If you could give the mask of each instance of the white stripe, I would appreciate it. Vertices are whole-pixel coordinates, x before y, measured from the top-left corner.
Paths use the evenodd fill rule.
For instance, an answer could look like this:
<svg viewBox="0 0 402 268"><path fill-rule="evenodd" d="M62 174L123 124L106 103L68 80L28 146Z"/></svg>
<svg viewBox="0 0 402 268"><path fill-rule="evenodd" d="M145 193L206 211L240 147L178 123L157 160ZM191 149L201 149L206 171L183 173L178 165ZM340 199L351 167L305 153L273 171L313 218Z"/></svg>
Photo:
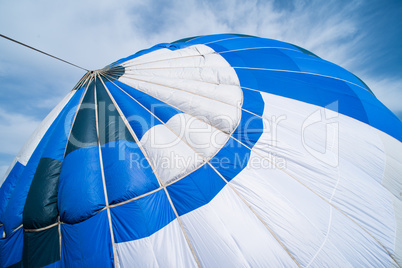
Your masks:
<svg viewBox="0 0 402 268"><path fill-rule="evenodd" d="M119 243L116 244L118 261L122 267L170 267L174 268L179 267L197 267L197 263L195 261L178 222L176 219L160 230L148 237L132 241Z"/></svg>
<svg viewBox="0 0 402 268"><path fill-rule="evenodd" d="M270 131L263 134L252 150L262 155L270 155L278 159L286 159L285 171L294 178L296 178L304 185L327 200L327 204L331 204L331 196L337 208L341 210L351 218L343 220L345 224L350 224L349 228L356 231L363 227L359 232L365 239L374 240L367 233L374 237L391 252L394 235L394 215L389 193L381 186L384 158L383 150L377 146L382 143L377 136L378 130L351 118L341 115L333 118L339 126L339 144L335 147L339 146L339 167L334 167L324 161L332 159L324 154L317 158L309 153L306 147L319 151L326 148L326 142L327 124L325 116L326 112L334 113L323 108L266 93L262 95L265 103L264 118L271 118L271 124L276 117L277 124L272 124ZM321 212L311 209L321 203L317 201L311 201L303 211L310 221L325 234L328 229L327 225L320 223L322 215L328 215L329 207ZM306 145L301 142L303 123L318 111L322 110L324 120L311 125L305 133ZM372 248L380 255L384 255L384 249L374 243ZM295 200L291 202L299 206L305 202L310 195L306 192L304 200ZM293 185L289 182L281 192L285 192ZM294 189L293 194L286 195L291 200L296 197ZM251 175L250 181L257 176ZM283 116L281 123L277 119ZM336 150L328 153L336 153ZM350 206L351 202L356 206ZM333 236L333 230L329 236ZM336 186L338 190L334 192ZM365 148L363 152L361 148Z"/></svg>
<svg viewBox="0 0 402 268"><path fill-rule="evenodd" d="M203 267L298 267L295 263L260 221L234 192L229 186L225 186L210 203L200 208L181 216L184 225L189 231L190 239L194 245Z"/></svg>

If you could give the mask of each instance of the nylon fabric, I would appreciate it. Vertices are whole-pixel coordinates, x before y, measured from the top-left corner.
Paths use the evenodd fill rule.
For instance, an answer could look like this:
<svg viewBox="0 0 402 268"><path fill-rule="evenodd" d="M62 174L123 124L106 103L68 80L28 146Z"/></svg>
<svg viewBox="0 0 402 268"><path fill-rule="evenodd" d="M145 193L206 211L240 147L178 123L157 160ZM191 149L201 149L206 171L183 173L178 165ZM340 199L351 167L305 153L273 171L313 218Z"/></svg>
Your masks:
<svg viewBox="0 0 402 268"><path fill-rule="evenodd" d="M187 38L171 43L162 43L117 61L100 70L88 72L74 89L46 119L11 165L0 190L0 267L198 267L401 267L402 254L401 224L402 123L371 92L369 88L356 76L300 47L279 41L238 34L220 34Z"/></svg>

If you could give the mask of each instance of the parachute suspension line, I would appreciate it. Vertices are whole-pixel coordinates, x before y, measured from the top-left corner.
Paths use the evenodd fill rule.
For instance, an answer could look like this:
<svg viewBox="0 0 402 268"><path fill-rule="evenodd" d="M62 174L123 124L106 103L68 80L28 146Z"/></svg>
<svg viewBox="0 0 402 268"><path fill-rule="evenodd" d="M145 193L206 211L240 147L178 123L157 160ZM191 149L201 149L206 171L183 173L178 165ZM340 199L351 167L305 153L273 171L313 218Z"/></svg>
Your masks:
<svg viewBox="0 0 402 268"><path fill-rule="evenodd" d="M63 62L78 68L86 71L90 71L89 70L79 66L67 61L52 55L35 48L18 41L4 35L0 34L0 38L1 37L10 41L14 42L18 44L26 47L43 54L56 59Z"/></svg>
<svg viewBox="0 0 402 268"><path fill-rule="evenodd" d="M61 255L62 250L62 246L61 233L61 226L60 215L58 216L58 220L57 224L58 226L59 242L59 246L60 252L59 250L60 256L60 261L62 258L62 253Z"/></svg>
<svg viewBox="0 0 402 268"><path fill-rule="evenodd" d="M100 81L102 81L102 79L97 71L94 72L94 73L94 98L96 126L96 127L98 142L99 157L101 172L103 186L104 192L106 209L108 217L112 247L115 267L119 267L119 264L117 259L116 248L114 239L114 235L112 223L110 210L107 192L106 184L105 180L103 163L101 145L100 146L99 127L99 117L98 113L97 96L96 80L98 76Z"/></svg>
<svg viewBox="0 0 402 268"><path fill-rule="evenodd" d="M184 236L198 267L202 267L201 266L200 262L190 241L186 231L182 222L173 203L167 190L155 168L151 160L143 147L140 142L137 136L134 132L123 113L104 83L102 79L100 80L103 84L116 109L120 115L130 132L136 142L144 155L144 156L150 165L158 181L159 186L164 190L173 211L176 217ZM109 76L106 74L104 74L106 79L115 85L121 90L123 90L115 84L115 83L105 76ZM134 99L138 103L143 107L141 103Z"/></svg>
<svg viewBox="0 0 402 268"><path fill-rule="evenodd" d="M88 87L91 82L92 82L93 79L94 78L88 75L85 80L85 81L82 82L82 86L84 86L86 82L87 84L87 88L85 88L85 92L83 92L79 102L78 103L76 111L74 115L74 116L71 127L69 131L69 133L67 137L67 141L64 152L63 158L67 157L66 156L67 147L68 141L70 137L72 130L73 127L79 110L82 104L84 98L87 93ZM89 73L88 71L87 75Z"/></svg>
<svg viewBox="0 0 402 268"><path fill-rule="evenodd" d="M286 247L279 239L279 238L273 231L263 220L256 212L251 206L231 184L221 175L219 171L216 170L205 157L198 152L189 144L173 130L168 126L158 117L141 104L140 102L131 96L126 93L125 91L115 84L116 86L135 101L140 105L159 121L166 127L175 135L185 143L197 154L202 158L205 160L205 161L223 180L235 193L241 200L262 223L264 225L279 244L286 252L299 268L301 266L295 258ZM231 137L234 131L228 136ZM170 197L168 194L169 201L171 202ZM168 192L167 191L164 186L165 191ZM173 208L173 203L171 203L171 204Z"/></svg>

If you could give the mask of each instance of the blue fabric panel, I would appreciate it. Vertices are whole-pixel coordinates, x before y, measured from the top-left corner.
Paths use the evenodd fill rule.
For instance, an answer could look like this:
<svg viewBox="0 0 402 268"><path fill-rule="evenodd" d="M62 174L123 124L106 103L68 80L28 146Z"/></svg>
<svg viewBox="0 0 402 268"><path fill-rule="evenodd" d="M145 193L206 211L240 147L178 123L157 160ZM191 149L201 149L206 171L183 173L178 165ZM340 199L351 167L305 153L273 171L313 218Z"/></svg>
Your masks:
<svg viewBox="0 0 402 268"><path fill-rule="evenodd" d="M264 131L264 127L263 122L261 117L251 114L245 111L242 111L242 116L239 124L235 131L233 132L232 136L241 142L249 147L253 147L260 137L261 135Z"/></svg>
<svg viewBox="0 0 402 268"><path fill-rule="evenodd" d="M62 221L68 223L76 223L84 220L95 214L105 206L105 199L100 165L99 148L97 147L86 147L75 150L65 157L61 171L59 181L58 204L59 213Z"/></svg>
<svg viewBox="0 0 402 268"><path fill-rule="evenodd" d="M21 261L22 260L23 244L23 229L21 228L11 234L5 238L0 238L0 267L7 267L17 263Z"/></svg>
<svg viewBox="0 0 402 268"><path fill-rule="evenodd" d="M254 113L258 115L262 116L264 110L265 104L263 100L260 92L255 91L242 88L243 96L243 101L242 108L246 110Z"/></svg>
<svg viewBox="0 0 402 268"><path fill-rule="evenodd" d="M132 97L143 105L143 106L154 114L164 122L166 123L170 118L177 114L182 113L181 111L173 107L168 104L157 99L143 92L118 81L114 82L125 91ZM126 94L126 98L129 98ZM153 126L155 125L151 125L151 127Z"/></svg>
<svg viewBox="0 0 402 268"><path fill-rule="evenodd" d="M261 68L270 69L288 70L295 71L299 71L299 68L293 60L293 59L286 55L282 50L273 48L263 48L261 49L256 49L235 51L221 54L229 64L233 67ZM302 53L294 52L300 54Z"/></svg>
<svg viewBox="0 0 402 268"><path fill-rule="evenodd" d="M193 39L195 39L200 37L203 35L199 35L199 36L188 37L184 38L171 42L171 44L180 43L188 42L189 41Z"/></svg>
<svg viewBox="0 0 402 268"><path fill-rule="evenodd" d="M43 267L58 261L60 260L60 249L59 242L60 244L59 229L57 225L52 228L36 232L24 232L23 252L22 261L24 267Z"/></svg>
<svg viewBox="0 0 402 268"><path fill-rule="evenodd" d="M140 140L145 133L151 128L156 125L160 124L162 123L158 120L149 112L150 111L156 115L165 123L173 116L182 112L144 93L116 80L115 82L118 87L111 83L105 83L113 97L119 105L119 106L139 140ZM120 91L119 87L129 94L129 96L121 90ZM144 106L139 105L135 100L136 100ZM145 106L149 111L144 109Z"/></svg>
<svg viewBox="0 0 402 268"><path fill-rule="evenodd" d="M114 141L101 146L105 180L107 191L109 204L118 203L146 193L159 187L158 182L153 172L151 167L136 143L125 141Z"/></svg>
<svg viewBox="0 0 402 268"><path fill-rule="evenodd" d="M55 262L46 266L42 267L45 268L58 268L62 267L62 262L60 261L56 261L58 262Z"/></svg>
<svg viewBox="0 0 402 268"><path fill-rule="evenodd" d="M233 34L218 34L214 35L211 35L201 36L197 38L191 40L185 43L192 45L197 44L202 44L214 42L225 39L231 38L232 41L234 38L238 39L243 38L237 35ZM246 38L248 38L247 36Z"/></svg>
<svg viewBox="0 0 402 268"><path fill-rule="evenodd" d="M402 142L402 124L399 118L394 114L372 94L365 90L353 85L348 85L354 91L361 101L363 105L367 115L369 124L374 127L384 132Z"/></svg>
<svg viewBox="0 0 402 268"><path fill-rule="evenodd" d="M230 181L247 166L250 158L250 150L246 147L235 140L230 138L223 148L209 161L214 168L228 181Z"/></svg>
<svg viewBox="0 0 402 268"><path fill-rule="evenodd" d="M192 211L210 202L227 183L207 164L204 165L184 178L167 187L168 192L177 211L180 216Z"/></svg>
<svg viewBox="0 0 402 268"><path fill-rule="evenodd" d="M45 227L57 222L58 215L57 202L58 184L60 172L62 164L60 161L48 158L41 158L30 187L26 200L23 213L23 226L27 229L37 229Z"/></svg>
<svg viewBox="0 0 402 268"><path fill-rule="evenodd" d="M17 227L22 224L22 218L23 210L28 192L42 154L47 144L53 130L53 126L52 124L34 151L27 164L23 171L22 171L14 190L10 198L6 209L2 217L8 221L3 222L5 229L6 234L8 235Z"/></svg>
<svg viewBox="0 0 402 268"><path fill-rule="evenodd" d="M285 97L324 107L334 102L338 101L338 112L366 123L368 123L366 113L360 100L346 82L330 78L300 73L294 73L275 71L259 70L235 69L238 75L242 86ZM250 76L254 76L254 79L246 80Z"/></svg>
<svg viewBox="0 0 402 268"><path fill-rule="evenodd" d="M234 50L254 48L285 48L279 51L293 50L300 54L303 54L293 46L287 43L271 39L259 38L238 38L236 39L232 39L219 41L214 43L208 44L207 45L214 49L218 53L226 51L230 51ZM225 54L223 52L222 56Z"/></svg>
<svg viewBox="0 0 402 268"><path fill-rule="evenodd" d="M56 118L49 128L36 148L23 171L20 175L14 191L10 198L3 216L9 220L4 224L6 233L8 234L15 228L22 224L22 218L23 210L28 192L39 162L49 143L52 142L52 138L53 134L57 128L58 122L62 122L59 124L64 124L65 114L71 108L70 103L74 102L75 99L71 99L67 105L69 107L64 107L62 111ZM58 146L61 146L63 150L66 145L66 144L58 144ZM50 151L53 149L56 151L55 147L50 146L48 150ZM56 136L59 133L55 133ZM55 155L52 153L53 157Z"/></svg>
<svg viewBox="0 0 402 268"><path fill-rule="evenodd" d="M5 218L3 216L4 213L8 204L10 198L13 193L14 190L19 178L25 167L24 165L17 161L14 165L0 189L0 223L4 223L5 222Z"/></svg>
<svg viewBox="0 0 402 268"><path fill-rule="evenodd" d="M311 56L304 54L300 55L300 53L292 51L286 50L282 52L290 57L297 65L302 72L314 73L317 74L334 77L342 79L358 85L365 89L366 87L357 77L343 68L335 64L322 59Z"/></svg>
<svg viewBox="0 0 402 268"><path fill-rule="evenodd" d="M113 63L109 65L114 66L115 66L138 57L144 55L162 48L167 48L171 50L175 50L190 46L196 44L203 44L208 42L212 42L223 39L230 38L240 38L240 36L235 34L219 34L215 35L201 36L193 39L187 42L182 42L164 43L158 44L150 48L139 51L134 54L116 61L116 62Z"/></svg>
<svg viewBox="0 0 402 268"><path fill-rule="evenodd" d="M130 141L134 142L134 138L128 129L121 116L111 99L105 87L102 82L99 78L96 82L96 97L98 117L97 124L99 136L99 144L103 145L107 143L119 140L123 140Z"/></svg>
<svg viewBox="0 0 402 268"><path fill-rule="evenodd" d="M93 80L89 85L81 102L81 104L77 112L68 140L66 148L65 157L74 150L86 147L96 146L98 143L98 137L96 123L96 116L95 93L95 81Z"/></svg>
<svg viewBox="0 0 402 268"><path fill-rule="evenodd" d="M114 66L115 66L123 63L132 59L136 58L154 51L158 50L162 48L165 48L171 44L168 43L160 43L162 44L158 44L150 48L141 50L127 57L121 59L109 65Z"/></svg>
<svg viewBox="0 0 402 268"><path fill-rule="evenodd" d="M117 243L135 240L150 236L167 225L176 218L164 190L160 190L156 192L144 197L122 205L114 207L110 209L112 215L113 229L115 241Z"/></svg>
<svg viewBox="0 0 402 268"><path fill-rule="evenodd" d="M114 259L109 225L107 211L103 211L83 222L75 224L65 224L61 225L62 247L62 267L113 267Z"/></svg>
<svg viewBox="0 0 402 268"><path fill-rule="evenodd" d="M78 107L78 104L84 91L85 90L78 90L71 98L64 108L63 108L58 117L54 122L55 126L46 148L43 153L42 157L50 158L63 162L64 154L67 143L68 136L71 128L74 116Z"/></svg>

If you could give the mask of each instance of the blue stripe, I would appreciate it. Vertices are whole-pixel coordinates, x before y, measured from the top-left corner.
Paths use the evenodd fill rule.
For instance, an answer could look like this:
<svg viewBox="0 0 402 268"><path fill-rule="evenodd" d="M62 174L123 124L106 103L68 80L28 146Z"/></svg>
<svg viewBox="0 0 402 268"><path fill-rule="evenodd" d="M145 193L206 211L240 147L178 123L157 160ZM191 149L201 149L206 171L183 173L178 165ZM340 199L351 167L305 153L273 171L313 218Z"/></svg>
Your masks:
<svg viewBox="0 0 402 268"><path fill-rule="evenodd" d="M115 81L116 86L110 82L106 83L107 87L119 106L139 140L140 140L147 131L154 126L162 123L153 116L149 111L150 111L165 123L172 117L182 112L167 104L156 99L151 96L118 81ZM142 104L144 107L138 104L135 100ZM123 89L127 94L120 90Z"/></svg>
<svg viewBox="0 0 402 268"><path fill-rule="evenodd" d="M273 48L269 49L266 48L262 49L242 50L220 54L233 67L261 68L272 69L290 70L295 71L299 71L299 67L293 60L291 57L287 56L283 50ZM299 55L300 54L305 55L296 51L295 54ZM213 45L210 46L213 48Z"/></svg>
<svg viewBox="0 0 402 268"><path fill-rule="evenodd" d="M157 50L164 48L169 45L171 45L168 43L164 43L162 44L158 44L152 47L147 49L141 50L127 57L126 57L114 62L115 63L109 64L112 66L116 66L121 64L125 62L141 56Z"/></svg>
<svg viewBox="0 0 402 268"><path fill-rule="evenodd" d="M177 211L180 216L192 211L210 202L226 184L222 178L207 164L206 164L184 178L167 187L168 192Z"/></svg>
<svg viewBox="0 0 402 268"><path fill-rule="evenodd" d="M263 122L261 117L251 114L245 111L242 111L242 116L238 126L234 132L233 132L232 136L241 142L249 147L253 147L260 137L264 131L264 127Z"/></svg>
<svg viewBox="0 0 402 268"><path fill-rule="evenodd" d="M53 129L52 134L46 147L43 153L42 158L49 158L57 160L61 162L63 161L65 148L66 146L68 137L76 111L78 107L78 104L85 89L80 89L74 94L66 105L60 113L54 125Z"/></svg>
<svg viewBox="0 0 402 268"><path fill-rule="evenodd" d="M234 38L238 39L242 39L246 38L250 39L254 39L254 37L250 38L251 37L243 37L236 34L218 34L214 35L207 35L196 38L185 43L191 45L198 44L202 44L214 42L225 39L231 38L231 40L234 40Z"/></svg>
<svg viewBox="0 0 402 268"><path fill-rule="evenodd" d="M234 50L254 48L268 47L273 48L283 48L287 50L289 49L298 51L296 53L302 54L293 46L287 43L271 39L261 38L238 38L236 39L224 40L213 43L207 45L214 49L218 53L226 51L230 51ZM283 51L285 50L280 50Z"/></svg>
<svg viewBox="0 0 402 268"><path fill-rule="evenodd" d="M24 165L17 161L14 165L0 189L0 223L4 223L6 218L4 218L4 213L8 204L9 201L14 191L19 178L23 171L25 167Z"/></svg>
<svg viewBox="0 0 402 268"><path fill-rule="evenodd" d="M21 228L16 231L10 235L5 238L0 238L0 267L7 267L22 261L23 243L23 229Z"/></svg>
<svg viewBox="0 0 402 268"><path fill-rule="evenodd" d="M59 121L63 123L65 114L59 114L40 141L38 145L35 149L26 166L20 176L8 204L3 216L5 218L7 218L7 222L4 223L5 231L7 235L11 233L15 228L22 224L22 218L23 210L28 192L39 162L48 144ZM64 107L62 111L66 111L70 107Z"/></svg>
<svg viewBox="0 0 402 268"><path fill-rule="evenodd" d="M399 118L394 114L382 103L373 95L367 91L363 90L359 87L352 85L348 86L356 93L357 97L361 100L367 115L368 119L370 125L380 130L397 139L402 142L402 124Z"/></svg>
<svg viewBox="0 0 402 268"><path fill-rule="evenodd" d="M66 156L61 171L59 181L58 204L59 213L62 221L68 223L77 223L89 218L95 214L106 205L105 201L101 170L100 166L99 147L86 147L75 150Z"/></svg>
<svg viewBox="0 0 402 268"><path fill-rule="evenodd" d="M229 139L223 148L209 161L214 168L228 181L230 181L242 171L246 167L248 162L250 158L251 151L246 147L233 139Z"/></svg>
<svg viewBox="0 0 402 268"><path fill-rule="evenodd" d="M360 86L366 91L366 86L354 75L343 68L335 64L325 60L304 54L300 55L300 53L292 51L287 50L282 52L289 57L296 63L300 70L300 71L305 72L318 74L327 76L334 77L350 82Z"/></svg>
<svg viewBox="0 0 402 268"><path fill-rule="evenodd" d="M60 261L56 261L58 262L55 262L46 266L42 267L45 268L57 268L62 267L62 262Z"/></svg>
<svg viewBox="0 0 402 268"><path fill-rule="evenodd" d="M242 108L255 114L262 116L264 110L265 104L263 100L260 92L255 91L242 88L243 96L243 103Z"/></svg>
<svg viewBox="0 0 402 268"><path fill-rule="evenodd" d="M109 226L107 212L103 211L93 217L83 222L76 224L65 224L61 225L62 259L62 267L113 267L113 253L110 230Z"/></svg>
<svg viewBox="0 0 402 268"><path fill-rule="evenodd" d="M101 147L104 172L109 204L119 203L146 193L159 187L158 182L153 172L151 167L136 143L125 141L116 141L105 144Z"/></svg>
<svg viewBox="0 0 402 268"><path fill-rule="evenodd" d="M346 82L325 77L299 73L294 73L275 71L260 70L240 69L235 69L238 75L242 86L285 97L324 107L334 102L338 101L338 112L359 120L365 123L368 123L367 115L359 98ZM252 76L254 79L243 79Z"/></svg>
<svg viewBox="0 0 402 268"><path fill-rule="evenodd" d="M164 190L159 190L159 191L134 201L110 209L112 216L113 230L116 243L130 241L148 237L164 227L176 218L167 198L166 194Z"/></svg>

